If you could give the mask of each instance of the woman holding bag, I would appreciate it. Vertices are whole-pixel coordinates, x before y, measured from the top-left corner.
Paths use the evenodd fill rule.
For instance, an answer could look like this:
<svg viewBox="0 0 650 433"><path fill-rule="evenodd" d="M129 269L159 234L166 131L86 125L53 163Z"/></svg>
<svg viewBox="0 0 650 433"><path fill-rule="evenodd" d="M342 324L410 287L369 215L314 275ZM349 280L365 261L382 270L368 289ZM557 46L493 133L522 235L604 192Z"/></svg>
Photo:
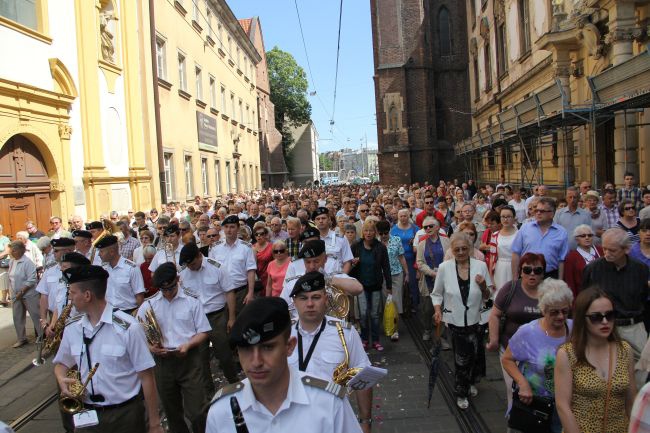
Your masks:
<svg viewBox="0 0 650 433"><path fill-rule="evenodd" d="M557 348L569 338L572 322L568 318L573 300L572 292L563 280L547 279L538 288L538 302L542 317L521 326L509 341L508 345L501 359L503 367L516 384L517 391L513 395L512 407L508 424L511 432L536 433L561 433L562 429L559 418L552 404L554 396L553 375ZM547 408L550 421L547 426L536 431L532 426L535 422L526 414L526 406L541 410L543 402L548 402Z"/></svg>

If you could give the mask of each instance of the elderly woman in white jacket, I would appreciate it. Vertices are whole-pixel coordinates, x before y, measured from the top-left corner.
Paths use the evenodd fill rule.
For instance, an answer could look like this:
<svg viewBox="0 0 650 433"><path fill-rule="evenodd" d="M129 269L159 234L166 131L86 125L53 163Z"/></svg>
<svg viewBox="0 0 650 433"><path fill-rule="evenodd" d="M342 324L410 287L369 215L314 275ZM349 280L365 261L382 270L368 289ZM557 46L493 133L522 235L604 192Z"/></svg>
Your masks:
<svg viewBox="0 0 650 433"><path fill-rule="evenodd" d="M17 348L27 344L27 340L25 327L26 313L28 311L32 320L37 336L41 335L39 304L40 295L35 290L37 279L36 272L37 274L36 265L25 255L26 249L24 244L20 240L10 243L11 258L8 272L10 284L10 290L12 302L14 327L17 335L17 341L12 348Z"/></svg>
<svg viewBox="0 0 650 433"><path fill-rule="evenodd" d="M490 297L492 284L487 265L483 262L470 257L471 241L467 234L460 232L452 235L449 247L455 257L440 264L431 297L435 312L434 317L435 323L445 322L451 333L455 367L455 384L458 408L467 409L469 405L468 397L477 395L478 391L474 385L480 378L475 366L481 340L479 333L480 312L484 301Z"/></svg>

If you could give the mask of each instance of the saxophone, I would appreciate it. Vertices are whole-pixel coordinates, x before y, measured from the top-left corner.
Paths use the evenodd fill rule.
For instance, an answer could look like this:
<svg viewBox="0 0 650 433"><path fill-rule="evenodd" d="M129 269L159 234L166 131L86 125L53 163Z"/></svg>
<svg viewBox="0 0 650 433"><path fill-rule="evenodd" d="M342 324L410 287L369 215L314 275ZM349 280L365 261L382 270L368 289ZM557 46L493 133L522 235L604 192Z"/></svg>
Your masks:
<svg viewBox="0 0 650 433"><path fill-rule="evenodd" d="M45 337L43 331L43 336L36 342L37 346L37 357L32 361L33 365L38 366L42 365L45 359L57 352L61 342L66 323L70 315L73 305L70 301L63 309L54 326L53 333L54 335L50 338Z"/></svg>
<svg viewBox="0 0 650 433"><path fill-rule="evenodd" d="M343 361L339 364L338 364L333 373L333 381L338 384L342 386L347 386L347 383L357 374L361 371L361 368L349 368L349 353L346 341L345 340L342 326L338 321L336 325L338 333L344 352L345 356Z"/></svg>
<svg viewBox="0 0 650 433"><path fill-rule="evenodd" d="M154 346L163 347L163 343L164 339L153 308L148 308L145 313L145 317L144 321L139 315L138 320L144 328L145 335L150 346Z"/></svg>
<svg viewBox="0 0 650 433"><path fill-rule="evenodd" d="M75 379L75 382L68 385L69 392L73 396L61 396L59 399L59 405L62 412L73 415L79 412L83 409L83 397L87 386L99 366L97 362L89 372L85 382L81 383L80 374L78 370L74 368L68 370L66 374L67 378Z"/></svg>

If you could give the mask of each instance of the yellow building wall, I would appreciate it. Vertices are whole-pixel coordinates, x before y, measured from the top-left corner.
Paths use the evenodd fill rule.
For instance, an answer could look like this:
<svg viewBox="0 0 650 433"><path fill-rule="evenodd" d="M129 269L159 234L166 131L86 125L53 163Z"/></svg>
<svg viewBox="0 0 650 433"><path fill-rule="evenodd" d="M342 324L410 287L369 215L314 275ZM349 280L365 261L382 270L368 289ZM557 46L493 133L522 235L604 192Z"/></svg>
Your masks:
<svg viewBox="0 0 650 433"><path fill-rule="evenodd" d="M193 200L195 195L204 196L201 165L204 158L207 162L207 195L212 197L234 191L239 184L239 191L261 188L260 163L257 133L257 104L255 88L255 69L252 61L245 62L243 44L251 42L241 33L230 30L232 54L229 49L226 30L229 22L231 26L240 25L230 17L218 16L212 11L211 26L207 21L206 2L198 2L199 13L195 15L192 2L182 2L187 11L177 2L165 0L156 2L155 11L156 34L159 41L164 41L164 58L163 75L158 81L160 112L164 152L172 155L174 178L171 200L178 201ZM217 146L213 147L198 143L197 111L216 120ZM186 157L191 157L192 173L192 191L187 190L184 166ZM185 58L185 91L181 90L178 59L179 53ZM202 95L197 95L195 67L201 67L201 79ZM237 152L241 154L239 161L239 181L235 177L235 142L238 138ZM211 96L210 77L215 79L215 96ZM230 182L226 181L228 162L231 168ZM221 87L225 88L225 108L222 100ZM242 99L243 117L239 111L239 99ZM234 94L235 108L231 107L231 94ZM239 46L239 60L235 50ZM221 35L218 29L221 23Z"/></svg>

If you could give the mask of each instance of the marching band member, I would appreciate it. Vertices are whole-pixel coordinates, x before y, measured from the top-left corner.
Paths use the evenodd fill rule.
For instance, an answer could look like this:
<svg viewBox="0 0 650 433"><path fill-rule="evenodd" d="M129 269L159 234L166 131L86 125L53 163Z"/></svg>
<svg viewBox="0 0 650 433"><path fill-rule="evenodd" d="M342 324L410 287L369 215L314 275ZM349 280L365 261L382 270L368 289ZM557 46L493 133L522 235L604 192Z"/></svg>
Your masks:
<svg viewBox="0 0 650 433"><path fill-rule="evenodd" d="M41 294L39 305L41 327L44 329L48 326L47 313L50 308L50 302L49 297L51 292L54 297L61 278L62 277L60 265L60 260L63 255L74 251L75 243L73 239L65 237L60 238L51 240L51 244L54 250L54 256L55 260L46 265L41 279L36 287L36 291Z"/></svg>
<svg viewBox="0 0 650 433"><path fill-rule="evenodd" d="M168 262L173 262L179 269L180 253L183 246L180 240L180 230L178 225L173 224L168 226L162 231L165 238L162 246L152 260L149 269L152 273L162 264Z"/></svg>

